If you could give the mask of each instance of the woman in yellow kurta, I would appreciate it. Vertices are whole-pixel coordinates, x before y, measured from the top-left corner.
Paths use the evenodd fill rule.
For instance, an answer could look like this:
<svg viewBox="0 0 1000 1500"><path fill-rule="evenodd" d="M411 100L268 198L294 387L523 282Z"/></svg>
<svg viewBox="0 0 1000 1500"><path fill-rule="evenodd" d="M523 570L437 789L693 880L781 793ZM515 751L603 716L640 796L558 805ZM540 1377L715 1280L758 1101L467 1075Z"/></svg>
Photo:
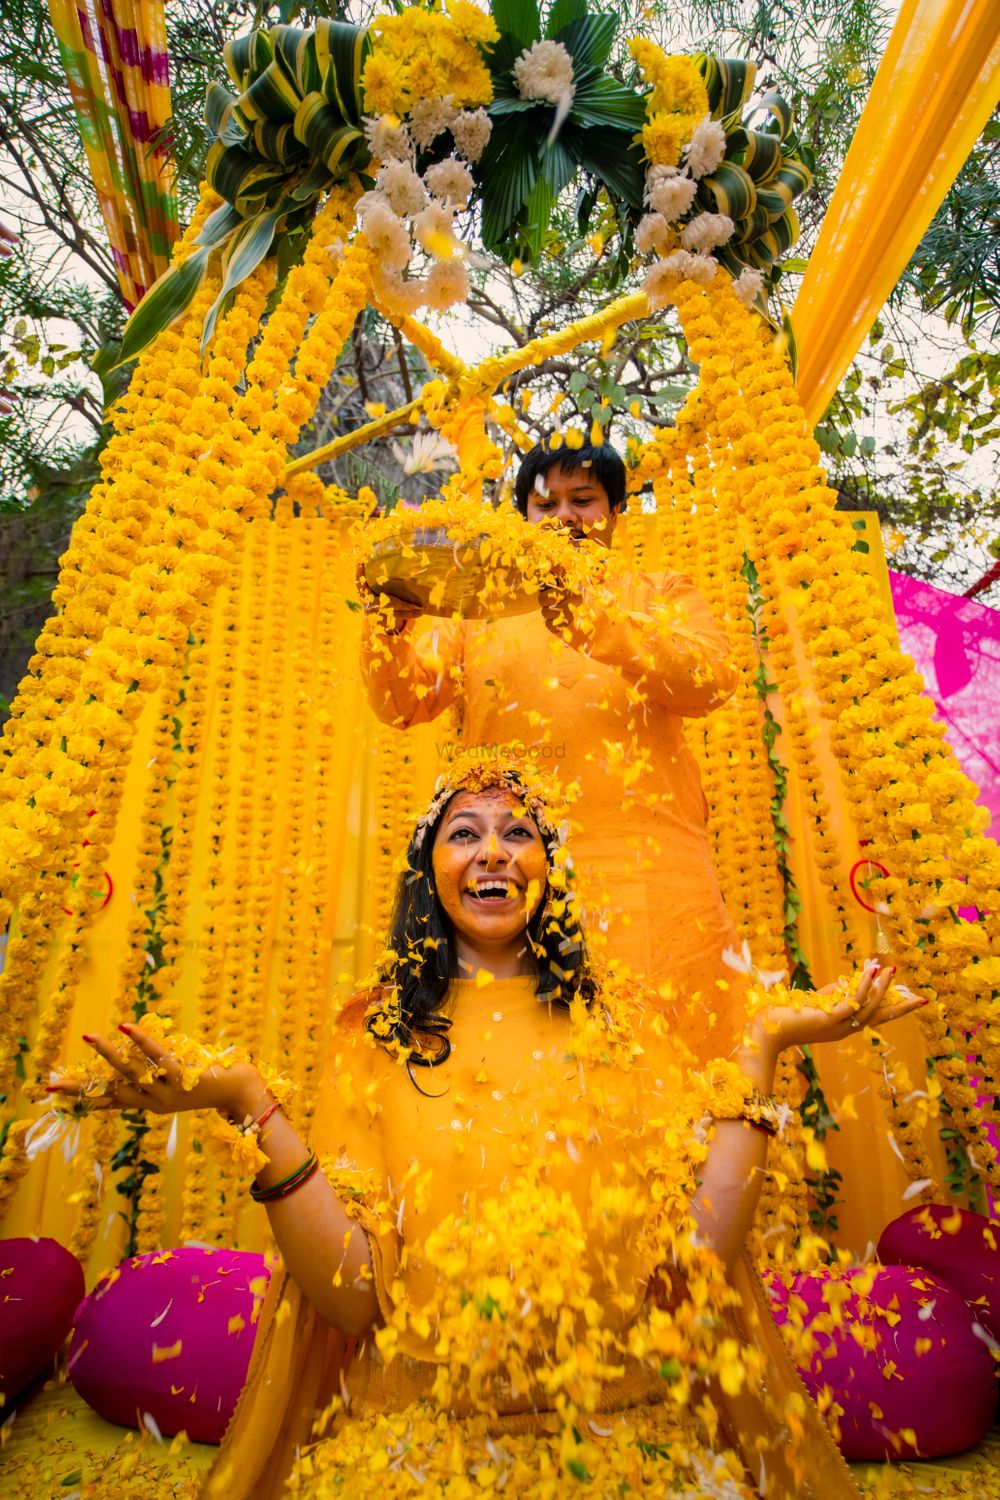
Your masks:
<svg viewBox="0 0 1000 1500"><path fill-rule="evenodd" d="M211 1105L246 1123L265 1118L258 1186L288 1273L272 1282L250 1378L205 1493L237 1500L293 1493L319 1500L331 1494L479 1494L510 1486L518 1495L551 1495L568 1476L594 1497L630 1487L742 1495L765 1473L768 1496L841 1497L855 1490L768 1324L751 1345L723 1268L734 1266L753 1211L775 1107L763 1096L782 1046L834 1038L913 1008L887 1000L888 974L825 1008L772 1009L760 1016L733 1061L699 1067L630 983L596 987L588 968L552 810L526 775L474 759L445 782L412 838L383 984L347 1007L334 1033L308 1153L251 1063L216 1064L185 1080L185 1060L145 1030L125 1028L140 1050L126 1058L98 1038L97 1049L118 1070L106 1102L162 1112Z"/></svg>
<svg viewBox="0 0 1000 1500"><path fill-rule="evenodd" d="M734 972L721 961L724 950L739 946L715 876L706 824L707 808L696 763L684 740L683 719L705 715L729 696L735 681L726 639L691 582L680 574L630 572L577 598L549 596L540 612L487 622L429 620L413 626L416 610L367 596L361 665L373 710L385 723L408 729L454 709L459 747L500 747L577 785L573 845L590 930L607 927L607 950L644 976L673 985L683 1001L693 1000L699 1020L689 1039L711 1055L728 1049L738 1035L739 1015L729 989ZM517 479L517 503L529 524L561 524L608 545L625 495L625 466L611 447L549 448L543 444L523 460Z"/></svg>

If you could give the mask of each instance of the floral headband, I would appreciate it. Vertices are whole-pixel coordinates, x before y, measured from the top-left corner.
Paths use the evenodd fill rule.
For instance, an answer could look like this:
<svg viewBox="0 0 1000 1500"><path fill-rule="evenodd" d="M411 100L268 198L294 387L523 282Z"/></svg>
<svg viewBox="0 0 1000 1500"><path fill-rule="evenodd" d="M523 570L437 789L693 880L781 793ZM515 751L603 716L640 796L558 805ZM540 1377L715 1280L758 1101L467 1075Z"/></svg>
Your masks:
<svg viewBox="0 0 1000 1500"><path fill-rule="evenodd" d="M428 831L433 829L450 799L460 791L474 792L496 789L509 791L523 803L547 841L563 845L565 822L554 815L554 809L561 810L565 800L555 781L545 775L529 762L507 760L497 757L484 757L481 751L472 750L457 755L437 781L433 798L426 811L417 821L413 842L414 849L419 850Z"/></svg>

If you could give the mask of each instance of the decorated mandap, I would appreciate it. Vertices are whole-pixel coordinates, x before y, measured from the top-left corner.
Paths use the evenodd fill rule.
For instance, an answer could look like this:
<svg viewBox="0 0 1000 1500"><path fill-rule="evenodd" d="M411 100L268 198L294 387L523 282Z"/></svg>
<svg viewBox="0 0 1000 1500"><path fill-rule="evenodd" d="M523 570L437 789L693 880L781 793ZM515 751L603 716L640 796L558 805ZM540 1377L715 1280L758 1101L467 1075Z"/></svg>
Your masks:
<svg viewBox="0 0 1000 1500"><path fill-rule="evenodd" d="M508 496L523 435L509 383L555 354L601 345L643 320L675 320L700 379L673 422L629 446L629 504L614 543L620 567L687 574L729 637L735 691L685 730L707 798L713 858L746 978L783 974L793 988L813 989L879 955L927 1004L916 1017L781 1066L778 1091L790 1114L772 1155L751 1244L757 1271L780 1280L866 1259L887 1223L923 1204L990 1214L1000 1183L994 1117L999 1060L998 848L911 662L899 649L877 524L837 509L810 431L994 104L1000 52L994 6L905 2L791 318L778 328L767 311L811 170L784 99L754 96L753 67L730 58L668 57L642 37L629 41L635 80L627 87L605 71L618 19L560 0L541 18L532 3L450 4L385 14L366 29L328 21L254 32L226 47L230 89L211 88L206 117L214 138L198 212L174 244L169 162L141 149L170 114L156 7L94 12L51 6L81 117L102 124L84 135L132 313L118 358L135 362L95 488L62 562L55 603L4 731L0 808L4 1131L0 1178L5 1236L49 1236L73 1251L92 1285L122 1259L192 1243L254 1253L269 1248L268 1226L210 1113L165 1117L43 1107L49 1077L86 1065L82 1036L138 1021L220 1051L237 1043L276 1063L297 1088L287 1111L308 1131L330 1024L380 956L406 836L456 747L470 745L460 714L406 730L375 720L358 666L362 626L353 577L361 559L372 587L389 586L387 557L430 572L425 599L437 617L504 614L518 589L528 610L571 556L528 541ZM601 311L469 365L421 321L465 300L468 251L457 217L472 206L479 251L527 265L538 256L558 193L578 182L621 248L623 291ZM374 307L425 360L432 376L410 402L308 454L291 456L361 312ZM460 467L437 499L380 516L371 493L349 494L317 476L323 461L393 430L424 427L453 443ZM618 739L601 750L605 795L626 809L661 796L641 753L642 687ZM533 721L509 720L558 774L558 714L541 697ZM73 1444L44 1458L42 1436L18 1458L55 1483ZM553 415L553 446L598 442ZM600 908L600 878L583 869L583 899ZM456 560L476 582L447 592Z"/></svg>

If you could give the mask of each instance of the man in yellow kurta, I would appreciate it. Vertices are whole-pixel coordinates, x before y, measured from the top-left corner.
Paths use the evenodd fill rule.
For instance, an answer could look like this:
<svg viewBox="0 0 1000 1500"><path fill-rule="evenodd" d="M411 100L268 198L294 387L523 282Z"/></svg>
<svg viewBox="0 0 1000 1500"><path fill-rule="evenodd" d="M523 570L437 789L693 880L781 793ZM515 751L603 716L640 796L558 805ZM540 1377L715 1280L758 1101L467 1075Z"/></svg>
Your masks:
<svg viewBox="0 0 1000 1500"><path fill-rule="evenodd" d="M539 612L491 621L415 620L415 608L399 605L387 629L385 611L366 607L361 663L372 708L382 721L405 730L454 709L454 732L441 738L442 759L457 746L532 759L578 791L573 842L580 887L591 928L607 933L608 952L659 986L672 984L683 1009L693 1003L696 1022L685 1029L698 1049L716 1051L738 1023L732 973L721 954L736 945L735 931L723 904L712 861L699 771L684 738L683 719L703 716L727 698L735 683L725 637L689 580L676 572L614 574L582 595L546 594ZM608 545L625 499L625 470L620 456L610 447L553 448L543 443L524 458L516 482L516 504L528 523L568 525L581 538Z"/></svg>

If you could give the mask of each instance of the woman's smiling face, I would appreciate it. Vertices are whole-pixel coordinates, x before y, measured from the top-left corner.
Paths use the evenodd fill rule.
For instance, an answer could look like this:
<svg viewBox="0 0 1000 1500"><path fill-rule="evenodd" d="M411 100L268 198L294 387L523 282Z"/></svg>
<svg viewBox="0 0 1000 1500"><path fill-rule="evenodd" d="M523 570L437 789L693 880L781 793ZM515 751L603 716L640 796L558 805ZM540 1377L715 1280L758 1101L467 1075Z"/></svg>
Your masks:
<svg viewBox="0 0 1000 1500"><path fill-rule="evenodd" d="M498 957L516 953L524 946L524 931L540 903L546 886L548 863L545 846L534 820L514 794L498 788L479 792L461 792L451 801L437 829L433 851L433 870L438 900L455 929L460 955L463 948Z"/></svg>

